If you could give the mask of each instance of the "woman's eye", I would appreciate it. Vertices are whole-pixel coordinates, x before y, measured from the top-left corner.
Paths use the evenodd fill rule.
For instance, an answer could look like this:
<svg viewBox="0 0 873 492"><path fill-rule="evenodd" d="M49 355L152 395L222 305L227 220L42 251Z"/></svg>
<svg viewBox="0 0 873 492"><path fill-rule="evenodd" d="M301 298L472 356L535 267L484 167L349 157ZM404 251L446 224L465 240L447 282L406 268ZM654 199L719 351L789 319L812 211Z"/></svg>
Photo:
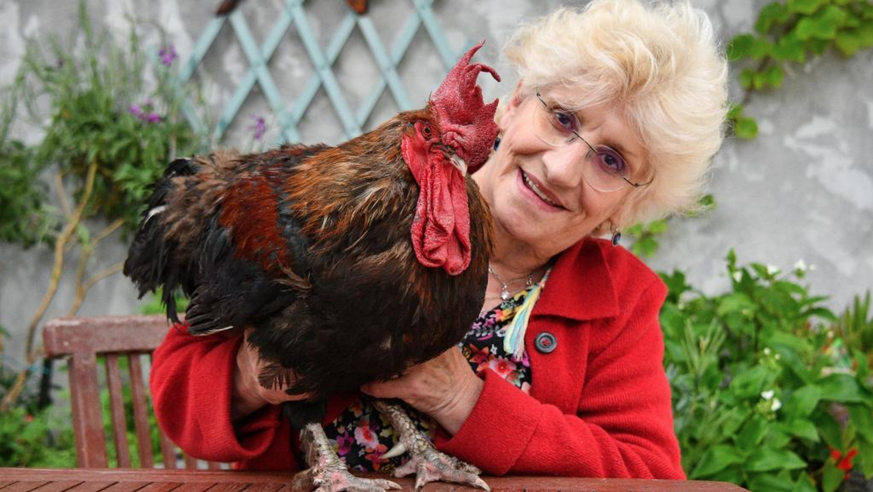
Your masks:
<svg viewBox="0 0 873 492"><path fill-rule="evenodd" d="M623 159L613 151L604 149L597 152L599 158L606 171L612 174L619 174L623 175L626 174L627 165Z"/></svg>
<svg viewBox="0 0 873 492"><path fill-rule="evenodd" d="M558 129L569 132L576 131L577 129L576 118L571 114L566 112L556 111L552 110L552 117L554 126Z"/></svg>

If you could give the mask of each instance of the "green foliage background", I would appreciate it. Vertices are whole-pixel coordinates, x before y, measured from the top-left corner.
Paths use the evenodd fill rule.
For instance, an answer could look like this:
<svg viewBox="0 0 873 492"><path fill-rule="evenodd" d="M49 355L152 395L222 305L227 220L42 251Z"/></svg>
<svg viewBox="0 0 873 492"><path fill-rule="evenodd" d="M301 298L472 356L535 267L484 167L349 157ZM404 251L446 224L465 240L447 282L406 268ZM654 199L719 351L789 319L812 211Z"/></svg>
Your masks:
<svg viewBox="0 0 873 492"><path fill-rule="evenodd" d="M851 327L823 306L824 297L814 296L799 282L807 272L803 267L784 273L761 264L738 267L734 254L728 254L727 273L731 280L731 291L709 298L688 285L682 272L661 275L671 290L660 317L666 345L665 365L673 390L675 426L683 453L683 466L690 478L729 481L756 491L835 491L843 482L847 470L839 469L840 460L832 457L834 450L842 456L854 448L858 454L853 464L868 477L873 476L873 381L868 356L870 347L845 336L849 333L873 335L873 315L862 306L847 310L841 318L857 320Z"/></svg>

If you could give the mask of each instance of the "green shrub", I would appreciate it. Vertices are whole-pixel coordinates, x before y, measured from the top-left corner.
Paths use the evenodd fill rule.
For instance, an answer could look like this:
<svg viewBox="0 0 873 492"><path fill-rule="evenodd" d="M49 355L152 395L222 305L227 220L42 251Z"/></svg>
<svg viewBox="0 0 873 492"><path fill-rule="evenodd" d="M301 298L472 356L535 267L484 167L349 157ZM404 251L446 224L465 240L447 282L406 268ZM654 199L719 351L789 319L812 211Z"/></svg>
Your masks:
<svg viewBox="0 0 873 492"><path fill-rule="evenodd" d="M760 264L738 267L732 251L727 258L732 289L725 294L709 297L689 287L682 272L662 276L671 290L660 316L666 345L665 364L673 391L675 427L683 453L683 466L690 478L729 481L756 491L835 491L853 466L859 466L868 477L873 474L873 392L864 353L840 351L831 323L837 318L821 304L826 298L809 295L807 288L797 283L804 275L803 267L787 273Z"/></svg>
<svg viewBox="0 0 873 492"><path fill-rule="evenodd" d="M811 68L810 60L824 54L827 50L838 51L845 57L853 57L857 52L873 48L873 4L868 0L781 0L768 3L760 10L754 26L754 33L740 33L730 40L726 53L743 88L746 92L741 102L732 106L728 118L737 137L750 140L758 136L758 126L755 119L744 114L745 106L753 92L772 90L782 86L786 73L801 72L800 68Z"/></svg>
<svg viewBox="0 0 873 492"><path fill-rule="evenodd" d="M47 425L44 420L28 413L26 409L21 407L16 407L7 412L0 413L0 467L20 467L30 465L40 457L48 431Z"/></svg>
<svg viewBox="0 0 873 492"><path fill-rule="evenodd" d="M114 43L106 33L94 31L85 4L81 2L78 30L65 41L57 37L29 40L15 83L7 88L0 112L0 179L9 185L0 194L0 240L29 245L39 241L52 242L44 230L52 226L54 235L61 229L64 210L47 210L44 204L47 186L37 178L47 170L56 174L56 194L63 196L71 194L76 201L82 200L90 168L96 167L92 190L83 217L99 216L110 221L121 220L129 231L136 227L150 186L163 172L170 160L179 155L189 155L205 149L206 137L195 130L181 114L185 99L201 102L198 86L180 87L172 72L175 56L172 46L165 47L173 56L162 56L160 61L149 63L135 28L131 28L127 43ZM38 123L46 134L38 145L26 148L19 142L7 139L9 128L21 120L19 105L26 109L29 121Z"/></svg>
<svg viewBox="0 0 873 492"><path fill-rule="evenodd" d="M6 412L0 412L0 467L66 467L75 466L75 451L69 415L62 416L53 408L40 409L38 402L38 375L34 373L29 379L15 406ZM10 362L5 359L0 351L0 398L4 397L16 380L17 372L9 368ZM4 331L0 327L0 336Z"/></svg>
<svg viewBox="0 0 873 492"><path fill-rule="evenodd" d="M76 466L76 455L71 410L68 405L53 405L42 409L38 408L36 392L31 384L18 401L18 405L6 412L0 412L0 467L72 468ZM139 451L137 445L130 386L124 386L122 396L127 427L126 432L132 468L140 467ZM118 466L112 430L109 391L101 388L100 395L104 432L107 444L107 457L110 468ZM153 410L149 411L148 419L154 462L159 463L163 461L160 445L158 427ZM7 370L0 370L0 395L14 382L15 374ZM69 390L64 390L55 395L58 401L69 401ZM123 374L127 374L128 359L119 359L119 368ZM97 370L102 374L104 361L101 359Z"/></svg>
<svg viewBox="0 0 873 492"><path fill-rule="evenodd" d="M873 311L871 311L871 292L867 291L864 297L855 296L851 306L846 309L840 317L837 323L836 328L847 350L851 352L859 352L867 356L868 367L873 369Z"/></svg>

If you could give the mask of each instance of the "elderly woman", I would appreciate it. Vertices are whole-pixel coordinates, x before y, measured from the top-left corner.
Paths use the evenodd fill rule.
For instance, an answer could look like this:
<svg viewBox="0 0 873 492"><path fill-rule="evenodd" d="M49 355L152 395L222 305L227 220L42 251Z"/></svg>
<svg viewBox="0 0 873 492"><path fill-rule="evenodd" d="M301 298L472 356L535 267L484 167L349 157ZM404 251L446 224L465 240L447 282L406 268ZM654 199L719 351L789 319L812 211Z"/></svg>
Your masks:
<svg viewBox="0 0 873 492"><path fill-rule="evenodd" d="M495 249L482 313L459 346L389 382L369 384L361 390L376 397L401 399L418 412L414 422L434 439L438 449L474 464L490 474L546 474L605 477L682 478L679 448L673 432L669 386L662 366L663 342L657 316L667 290L656 274L617 244L622 226L694 207L709 161L721 144L726 105L726 63L714 43L712 27L705 15L684 4L647 8L632 0L596 0L583 10L563 9L518 30L504 49L521 78L498 112L499 137L487 164L473 176L494 215ZM158 414L186 413L187 429L164 425L171 438L194 455L222 461L237 461L248 469L296 469L289 442L297 438L275 404L295 398L257 384L258 360L240 337L196 339L173 331L156 354L152 382ZM390 470L400 462L381 457L394 436L365 399L348 394L329 402L327 433L346 462L356 470ZM201 394L179 395L167 381L176 380L167 367L183 371L187 364L210 368ZM594 238L611 232L613 241Z"/></svg>

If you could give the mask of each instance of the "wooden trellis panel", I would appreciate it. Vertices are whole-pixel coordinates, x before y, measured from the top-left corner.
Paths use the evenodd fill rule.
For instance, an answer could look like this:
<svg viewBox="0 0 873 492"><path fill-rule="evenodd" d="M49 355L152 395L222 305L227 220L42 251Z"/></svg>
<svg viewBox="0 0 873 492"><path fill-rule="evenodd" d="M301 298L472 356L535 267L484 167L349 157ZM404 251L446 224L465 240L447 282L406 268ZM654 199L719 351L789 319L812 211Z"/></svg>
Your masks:
<svg viewBox="0 0 873 492"><path fill-rule="evenodd" d="M413 10L390 49L382 41L368 14L360 15L349 9L324 49L318 42L303 7L304 0L285 0L283 7L264 42L259 47L240 8L225 17L216 17L209 22L176 77L180 85L191 80L225 24L229 22L249 63L249 68L235 89L232 96L221 112L215 127L208 130L188 100L183 105L183 112L195 130L202 132L211 131L214 141L220 141L257 83L276 116L280 129L280 142L296 142L301 141L298 126L319 90L323 88L343 127L346 138L357 137L387 88L400 110L412 109L409 97L397 72L397 68L422 26L435 47L446 70L451 68L464 51L452 51L431 9L432 0L410 0ZM378 67L379 74L372 90L364 99L356 111L352 111L333 71L333 66L357 26ZM292 25L296 27L308 57L314 69L299 95L293 101L284 101L270 71L269 60Z"/></svg>

